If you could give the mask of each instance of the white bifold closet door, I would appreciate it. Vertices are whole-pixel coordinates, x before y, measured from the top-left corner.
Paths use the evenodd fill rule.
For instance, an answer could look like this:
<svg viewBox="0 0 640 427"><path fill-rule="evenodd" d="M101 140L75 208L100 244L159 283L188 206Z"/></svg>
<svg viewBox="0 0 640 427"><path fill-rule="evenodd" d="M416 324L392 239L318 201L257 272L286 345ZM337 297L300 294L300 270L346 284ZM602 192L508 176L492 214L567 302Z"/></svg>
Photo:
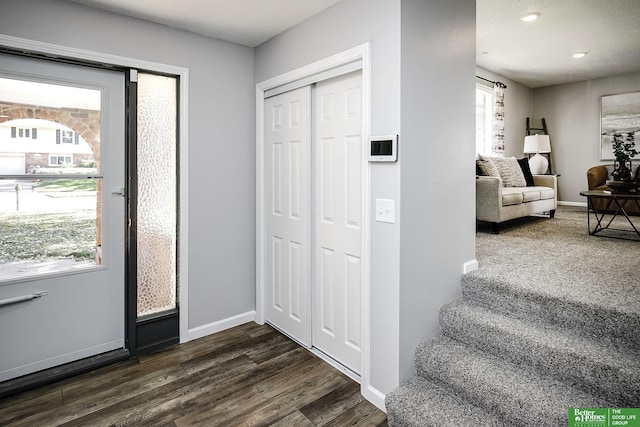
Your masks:
<svg viewBox="0 0 640 427"><path fill-rule="evenodd" d="M269 322L305 345L316 348L358 374L361 368L363 267L362 259L363 185L362 91L361 72L357 71L320 82L313 85L266 99L265 203L267 238L266 250L267 318Z"/></svg>

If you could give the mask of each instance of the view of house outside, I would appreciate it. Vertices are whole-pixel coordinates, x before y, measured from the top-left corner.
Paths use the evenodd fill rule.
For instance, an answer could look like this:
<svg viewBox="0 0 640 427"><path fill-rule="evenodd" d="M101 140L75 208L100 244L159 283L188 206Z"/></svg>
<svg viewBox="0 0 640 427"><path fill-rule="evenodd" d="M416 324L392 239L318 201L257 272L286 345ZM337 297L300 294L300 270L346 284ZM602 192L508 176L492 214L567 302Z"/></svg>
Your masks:
<svg viewBox="0 0 640 427"><path fill-rule="evenodd" d="M77 124L90 119L89 110L99 118L100 91L0 78L0 281L40 274L99 265L99 179L86 179L97 174L99 165L93 148L76 129L66 126L65 122ZM85 109L74 108L73 103ZM86 125L95 127L95 123ZM99 149L99 137L96 145Z"/></svg>

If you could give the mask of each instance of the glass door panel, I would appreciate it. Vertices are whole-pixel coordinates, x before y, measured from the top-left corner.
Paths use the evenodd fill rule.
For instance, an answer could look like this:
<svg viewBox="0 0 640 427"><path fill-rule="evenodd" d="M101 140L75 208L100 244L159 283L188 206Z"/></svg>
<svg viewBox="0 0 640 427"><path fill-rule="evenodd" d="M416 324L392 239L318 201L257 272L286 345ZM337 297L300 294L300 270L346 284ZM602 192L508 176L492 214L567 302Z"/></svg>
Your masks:
<svg viewBox="0 0 640 427"><path fill-rule="evenodd" d="M103 354L125 355L125 270L126 201L119 189L125 185L125 80L123 71L104 70L0 53L0 338L0 382L13 379L63 365L60 370L68 369L68 363Z"/></svg>
<svg viewBox="0 0 640 427"><path fill-rule="evenodd" d="M102 265L102 178L100 167L101 90L74 86L33 81L5 76L0 78L0 231L0 282L47 273L57 273Z"/></svg>

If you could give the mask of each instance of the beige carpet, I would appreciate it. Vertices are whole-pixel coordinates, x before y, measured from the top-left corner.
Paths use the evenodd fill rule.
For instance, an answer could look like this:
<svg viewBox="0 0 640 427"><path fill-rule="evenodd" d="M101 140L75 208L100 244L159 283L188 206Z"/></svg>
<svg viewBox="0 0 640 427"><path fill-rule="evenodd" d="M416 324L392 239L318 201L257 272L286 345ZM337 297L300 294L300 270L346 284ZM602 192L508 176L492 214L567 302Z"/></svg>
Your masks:
<svg viewBox="0 0 640 427"><path fill-rule="evenodd" d="M503 227L498 235L492 234L490 228L479 226L476 236L476 255L480 266L474 275L507 282L529 289L535 289L550 296L560 296L587 304L595 303L630 314L634 313L640 316L640 241L633 241L589 235L587 231L587 208L560 206L552 220L546 217L528 217L510 223ZM617 229L630 228L623 217L614 224ZM617 233L618 236L635 237L632 233ZM636 218L639 225L640 218Z"/></svg>
<svg viewBox="0 0 640 427"><path fill-rule="evenodd" d="M554 219L530 217L508 224L499 235L492 234L490 228L476 232L479 269L462 277L462 298L440 308L441 334L417 346L415 357L416 374L385 397L389 426L510 426L553 427L567 425L568 408L627 408L640 406L640 267L640 242L588 236L585 208L560 207Z"/></svg>

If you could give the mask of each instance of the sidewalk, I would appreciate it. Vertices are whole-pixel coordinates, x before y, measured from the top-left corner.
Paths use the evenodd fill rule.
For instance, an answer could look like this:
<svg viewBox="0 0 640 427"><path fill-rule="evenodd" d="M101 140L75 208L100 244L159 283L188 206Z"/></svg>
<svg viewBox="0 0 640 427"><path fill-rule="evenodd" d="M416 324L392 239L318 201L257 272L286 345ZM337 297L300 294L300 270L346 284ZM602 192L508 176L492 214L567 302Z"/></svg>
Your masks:
<svg viewBox="0 0 640 427"><path fill-rule="evenodd" d="M23 212L33 213L42 212L71 212L81 210L96 210L96 192L50 193L41 193L28 190L19 192L19 209L17 211L16 194L8 192L0 192L0 214L7 214Z"/></svg>

